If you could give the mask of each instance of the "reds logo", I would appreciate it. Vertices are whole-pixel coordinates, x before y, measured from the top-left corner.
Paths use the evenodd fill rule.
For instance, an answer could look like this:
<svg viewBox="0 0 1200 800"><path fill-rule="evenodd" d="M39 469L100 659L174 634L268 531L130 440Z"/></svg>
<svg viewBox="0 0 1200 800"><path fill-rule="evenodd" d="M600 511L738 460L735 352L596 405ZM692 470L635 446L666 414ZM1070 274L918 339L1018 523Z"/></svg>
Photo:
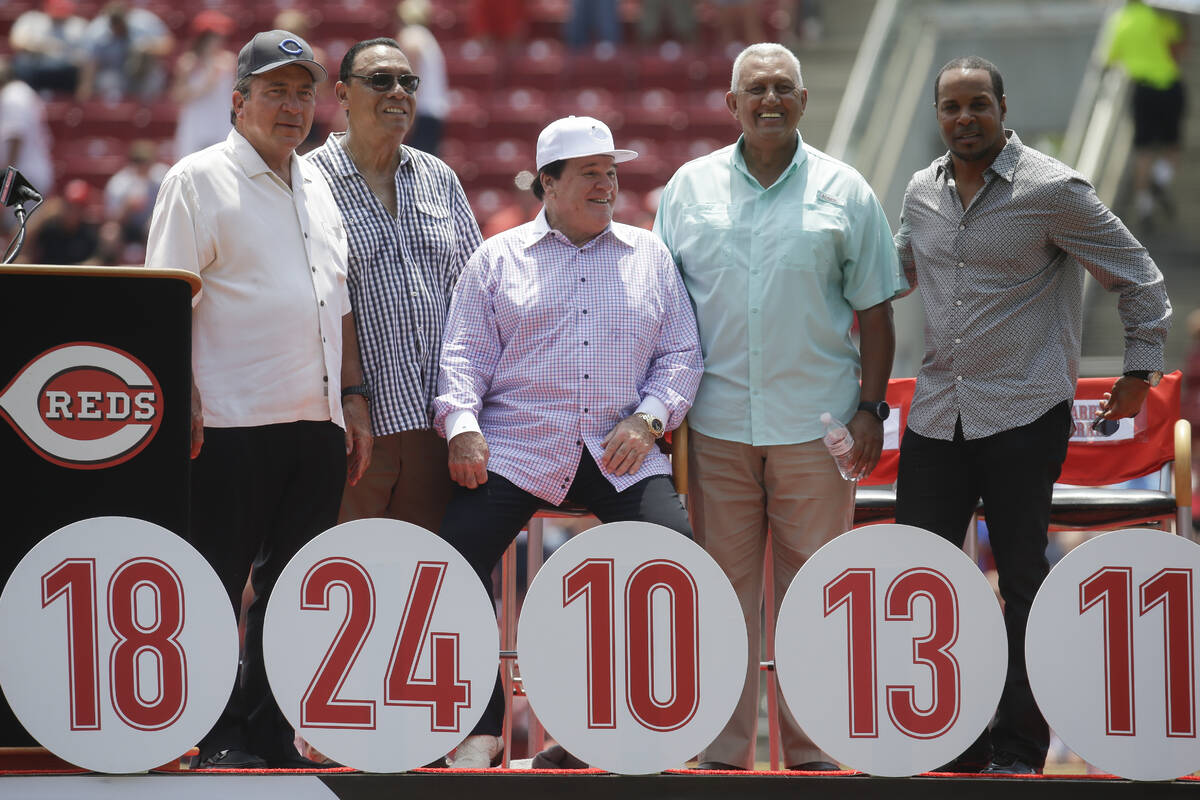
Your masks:
<svg viewBox="0 0 1200 800"><path fill-rule="evenodd" d="M93 342L75 342L52 348L29 362L0 394L0 413L38 454L56 465L76 469L104 469L130 460L149 444L160 427L163 410L162 390L156 378L138 359L119 349Z"/></svg>

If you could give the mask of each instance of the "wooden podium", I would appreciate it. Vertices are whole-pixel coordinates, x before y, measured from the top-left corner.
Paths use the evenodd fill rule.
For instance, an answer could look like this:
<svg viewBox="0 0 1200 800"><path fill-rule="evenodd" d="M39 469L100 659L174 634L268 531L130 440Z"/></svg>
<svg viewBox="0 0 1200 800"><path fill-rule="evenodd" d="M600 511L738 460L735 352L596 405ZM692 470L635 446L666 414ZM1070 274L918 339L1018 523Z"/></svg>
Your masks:
<svg viewBox="0 0 1200 800"><path fill-rule="evenodd" d="M182 270L156 270L133 267L75 267L0 265L0 294L9 304L0 320L0 477L0 525L4 542L0 555L0 587L30 548L63 525L90 517L113 515L139 517L186 536L189 497L191 299L200 289L200 277ZM0 698L0 747L34 744Z"/></svg>

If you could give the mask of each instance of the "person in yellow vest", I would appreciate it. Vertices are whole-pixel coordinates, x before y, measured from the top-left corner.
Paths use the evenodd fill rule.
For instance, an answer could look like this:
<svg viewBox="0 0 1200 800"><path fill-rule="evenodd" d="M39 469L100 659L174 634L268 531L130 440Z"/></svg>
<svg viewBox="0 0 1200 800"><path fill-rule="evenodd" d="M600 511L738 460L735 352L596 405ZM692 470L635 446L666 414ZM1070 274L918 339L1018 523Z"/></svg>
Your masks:
<svg viewBox="0 0 1200 800"><path fill-rule="evenodd" d="M1150 6L1140 0L1130 0L1108 21L1108 47L1106 61L1108 66L1120 65L1133 83L1132 105L1135 127L1134 138L1135 160L1134 186L1136 216L1142 228L1150 227L1155 209L1160 205L1169 216L1175 209L1168 193L1178 159L1185 95L1178 63L1187 44L1186 29L1174 15Z"/></svg>

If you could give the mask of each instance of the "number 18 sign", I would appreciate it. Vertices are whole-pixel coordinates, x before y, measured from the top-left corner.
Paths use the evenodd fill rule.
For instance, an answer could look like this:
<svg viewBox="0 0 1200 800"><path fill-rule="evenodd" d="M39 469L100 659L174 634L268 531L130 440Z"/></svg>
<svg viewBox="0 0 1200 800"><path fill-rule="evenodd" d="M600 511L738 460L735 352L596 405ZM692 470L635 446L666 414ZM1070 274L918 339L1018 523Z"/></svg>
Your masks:
<svg viewBox="0 0 1200 800"><path fill-rule="evenodd" d="M0 684L19 722L47 749L67 761L92 770L116 773L143 771L180 756L206 734L227 702L236 673L238 648L236 622L224 588L204 558L178 536L147 521L121 517L96 517L69 524L42 540L19 562L0 596Z"/></svg>

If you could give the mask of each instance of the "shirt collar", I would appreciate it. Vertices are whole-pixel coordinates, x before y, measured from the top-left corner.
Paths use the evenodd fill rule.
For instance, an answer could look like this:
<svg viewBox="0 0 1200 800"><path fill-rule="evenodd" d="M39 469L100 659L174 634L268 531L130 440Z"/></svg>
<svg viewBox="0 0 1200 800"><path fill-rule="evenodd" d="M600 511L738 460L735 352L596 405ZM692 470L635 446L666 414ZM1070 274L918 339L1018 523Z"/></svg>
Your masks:
<svg viewBox="0 0 1200 800"><path fill-rule="evenodd" d="M265 173L274 173L262 157L250 142L237 129L231 129L226 141L233 159L243 170L249 179ZM309 181L300 168L300 159L293 150L289 157L293 188Z"/></svg>
<svg viewBox="0 0 1200 800"><path fill-rule="evenodd" d="M342 176L350 176L360 173L345 145L346 131L330 132L327 141L327 146L331 155L332 164L337 173ZM403 167L411 161L411 157L406 146L400 144L400 156L399 167Z"/></svg>
<svg viewBox="0 0 1200 800"><path fill-rule="evenodd" d="M1004 133L1007 139L1006 143L985 172L989 170L998 176L1012 183L1023 145L1015 131L1011 129L1004 129ZM945 180L953 176L953 163L951 153L948 151L937 160L936 176Z"/></svg>
<svg viewBox="0 0 1200 800"><path fill-rule="evenodd" d="M522 240L522 249L528 249L551 233L553 229L549 225L544 205L536 217L527 225ZM617 226L610 223L592 242L611 234L617 240L630 247L635 247L632 235L621 226Z"/></svg>
<svg viewBox="0 0 1200 800"><path fill-rule="evenodd" d="M807 160L807 154L802 137L797 130L796 135L796 148L789 166L773 185L777 185L787 178ZM750 173L744 157L743 145L746 134L742 133L732 149L731 162L734 167L757 185L757 180Z"/></svg>

